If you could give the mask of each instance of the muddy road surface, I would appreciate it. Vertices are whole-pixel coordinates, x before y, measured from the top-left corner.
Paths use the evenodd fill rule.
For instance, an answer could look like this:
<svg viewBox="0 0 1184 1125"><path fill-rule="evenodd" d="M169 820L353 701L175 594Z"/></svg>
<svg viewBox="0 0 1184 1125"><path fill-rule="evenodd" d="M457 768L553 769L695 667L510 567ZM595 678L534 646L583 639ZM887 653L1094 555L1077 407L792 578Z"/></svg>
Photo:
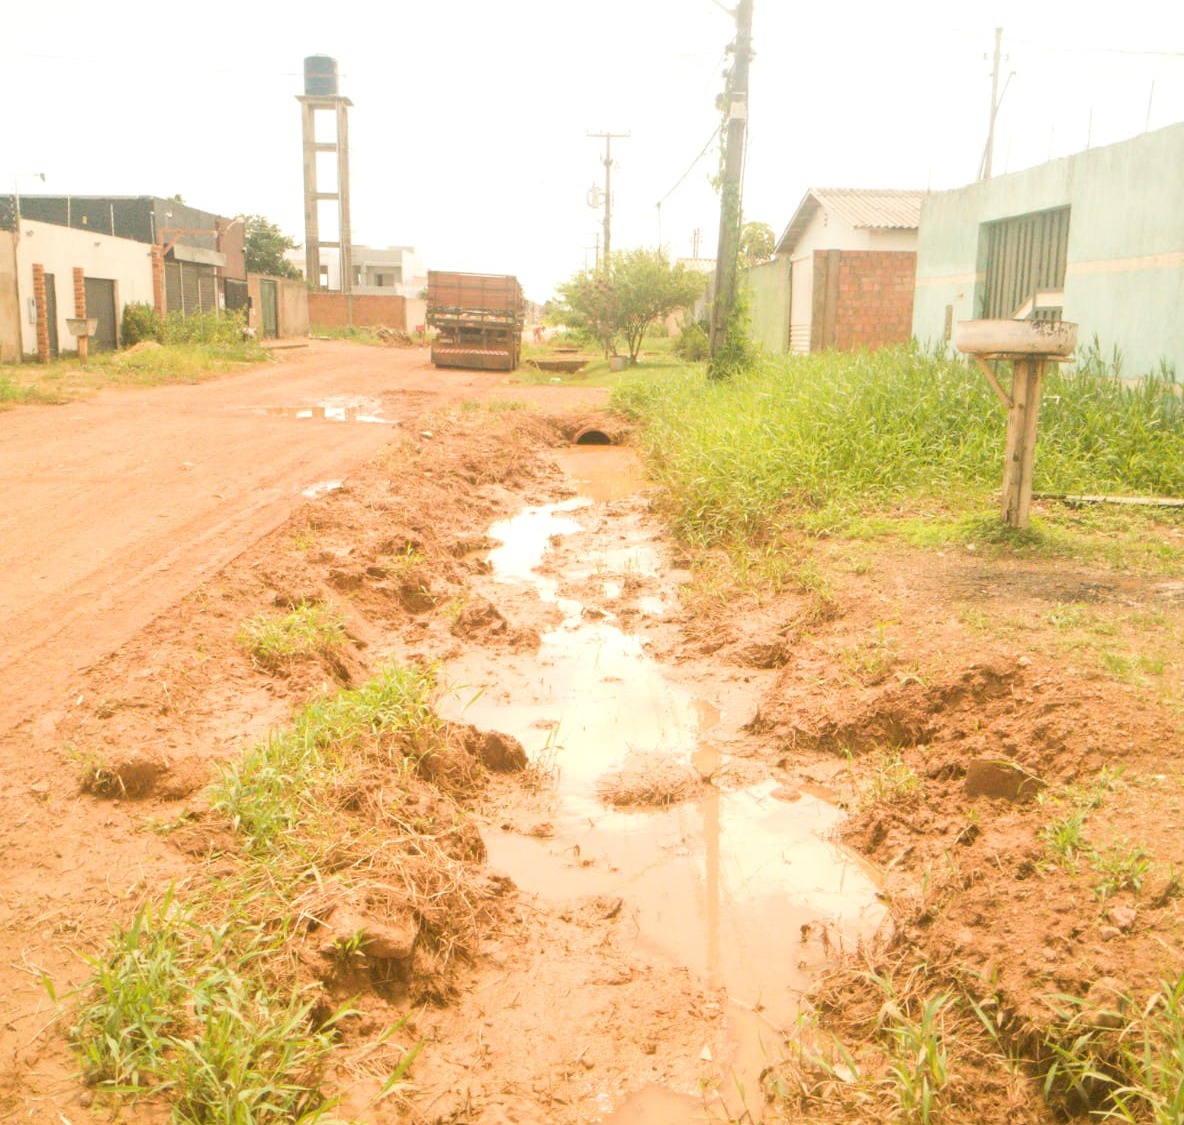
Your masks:
<svg viewBox="0 0 1184 1125"><path fill-rule="evenodd" d="M309 703L363 687L390 664L432 670L438 756L360 758L318 796L337 868L262 924L291 938L273 973L312 999L316 1018L347 1008L332 1059L317 1081L341 1118L357 1122L560 1123L867 1121L908 1118L911 1083L928 1084L946 1121L1043 1122L1085 1111L1098 1090L1048 1072L1058 1046L1085 1043L1082 1066L1117 1072L1124 1044L1145 1033L1180 959L1180 720L1184 602L1176 574L1087 560L823 539L791 547L780 591L719 588L662 534L625 423L604 413L603 392L431 369L421 352L320 343L202 386L104 393L87 402L1 413L5 592L0 597L0 1122L168 1121L169 1093L124 1102L84 1077L71 1043L94 959L143 904L173 893L212 904L250 857L208 787ZM333 648L266 660L245 641L248 624L312 606L341 623ZM1148 557L1167 556L1184 533L1168 516L1147 518ZM1109 1008L1079 1032L1104 984ZM594 430L615 444L575 444Z"/></svg>

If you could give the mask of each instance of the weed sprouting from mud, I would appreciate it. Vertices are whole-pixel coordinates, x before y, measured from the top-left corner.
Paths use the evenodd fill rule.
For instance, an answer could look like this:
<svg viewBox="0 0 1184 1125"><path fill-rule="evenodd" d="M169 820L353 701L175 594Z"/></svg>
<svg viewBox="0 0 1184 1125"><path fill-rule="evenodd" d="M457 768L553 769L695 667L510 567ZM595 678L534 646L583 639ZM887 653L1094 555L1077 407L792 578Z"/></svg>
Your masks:
<svg viewBox="0 0 1184 1125"><path fill-rule="evenodd" d="M896 750L884 754L880 759L866 792L866 802L871 803L892 803L906 800L923 790L923 782L917 772L905 762L900 751Z"/></svg>
<svg viewBox="0 0 1184 1125"><path fill-rule="evenodd" d="M1101 879L1093 886L1096 897L1103 900L1121 891L1128 890L1135 894L1141 892L1144 879L1151 867L1151 860L1146 850L1142 846L1117 839L1104 847L1092 852L1090 859L1091 865Z"/></svg>
<svg viewBox="0 0 1184 1125"><path fill-rule="evenodd" d="M239 639L250 654L254 663L263 671L277 672L294 660L305 657L330 655L344 645L346 638L343 622L337 614L323 606L302 601L289 612L282 615L258 615L247 620L240 630Z"/></svg>

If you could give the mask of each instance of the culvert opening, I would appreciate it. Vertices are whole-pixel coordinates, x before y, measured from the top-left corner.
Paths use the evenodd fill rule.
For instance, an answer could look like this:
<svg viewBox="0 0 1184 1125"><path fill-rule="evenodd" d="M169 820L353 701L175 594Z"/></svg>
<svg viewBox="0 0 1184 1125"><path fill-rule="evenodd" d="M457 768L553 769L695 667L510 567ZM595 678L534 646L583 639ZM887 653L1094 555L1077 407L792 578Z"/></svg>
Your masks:
<svg viewBox="0 0 1184 1125"><path fill-rule="evenodd" d="M610 437L602 431L594 428L590 428L582 431L576 436L574 444L579 445L612 445L613 443Z"/></svg>

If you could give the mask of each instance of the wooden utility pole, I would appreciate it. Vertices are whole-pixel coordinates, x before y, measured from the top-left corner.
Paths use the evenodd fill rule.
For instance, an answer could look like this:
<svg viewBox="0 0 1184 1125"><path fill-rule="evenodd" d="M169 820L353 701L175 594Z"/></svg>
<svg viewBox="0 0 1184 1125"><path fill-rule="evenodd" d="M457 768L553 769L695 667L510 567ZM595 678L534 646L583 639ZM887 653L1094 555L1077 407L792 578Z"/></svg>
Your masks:
<svg viewBox="0 0 1184 1125"><path fill-rule="evenodd" d="M606 271L610 268L612 205L611 176L612 163L611 146L612 139L629 139L630 133L614 134L610 132L604 133L588 133L588 137L601 138L605 139L605 154L603 160L605 173L603 236L603 251L600 257Z"/></svg>
<svg viewBox="0 0 1184 1125"><path fill-rule="evenodd" d="M999 102L998 91L1002 54L1001 48L1003 28L996 28L992 75L991 94L988 134L979 181L992 179L993 151L994 147L996 120Z"/></svg>
<svg viewBox="0 0 1184 1125"><path fill-rule="evenodd" d="M747 119L753 0L739 0L736 12L736 37L732 47L733 61L724 97L727 116L724 137L724 160L718 245L715 278L715 289L711 312L709 378L720 378L725 374L716 364L726 342L736 301L737 269L742 209L742 185Z"/></svg>

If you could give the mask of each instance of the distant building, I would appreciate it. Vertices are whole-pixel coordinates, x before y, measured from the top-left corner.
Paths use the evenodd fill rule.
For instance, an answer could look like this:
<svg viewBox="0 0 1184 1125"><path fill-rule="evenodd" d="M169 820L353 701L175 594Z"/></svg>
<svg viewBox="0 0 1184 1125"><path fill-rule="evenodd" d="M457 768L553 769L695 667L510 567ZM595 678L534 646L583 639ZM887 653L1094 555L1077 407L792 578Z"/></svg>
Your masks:
<svg viewBox="0 0 1184 1125"><path fill-rule="evenodd" d="M808 190L776 245L774 259L747 270L754 337L772 352L799 354L831 348L849 350L906 341L911 332L916 251L921 203L926 193L919 191L812 188Z"/></svg>
<svg viewBox="0 0 1184 1125"><path fill-rule="evenodd" d="M950 340L954 323L963 319L1027 317L1068 320L1079 324L1079 342L1097 337L1105 354L1119 347L1127 374L1138 375L1153 369L1163 360L1184 375L1184 212L1180 186L1184 179L1184 122L1126 141L1090 150L959 189L930 195L921 208L913 334L922 342Z"/></svg>
<svg viewBox="0 0 1184 1125"><path fill-rule="evenodd" d="M79 315L79 296L83 299L87 318L96 320L96 331L87 344L92 352L117 348L123 307L130 302L154 303L154 277L151 250L144 243L95 231L70 228L25 218L22 198L20 229L0 234L0 362L16 362L27 356L48 360L78 348L70 323Z"/></svg>
<svg viewBox="0 0 1184 1125"><path fill-rule="evenodd" d="M352 292L357 295L392 296L416 298L427 283L426 270L414 247L398 246L381 249L353 244L351 252L353 279ZM321 263L320 290L341 291L340 265L336 257ZM306 270L303 251L291 251L285 256L303 275Z"/></svg>
<svg viewBox="0 0 1184 1125"><path fill-rule="evenodd" d="M21 218L162 247L164 272L163 312L187 313L245 306L247 299L244 228L241 221L197 209L179 201L151 196L20 196Z"/></svg>

